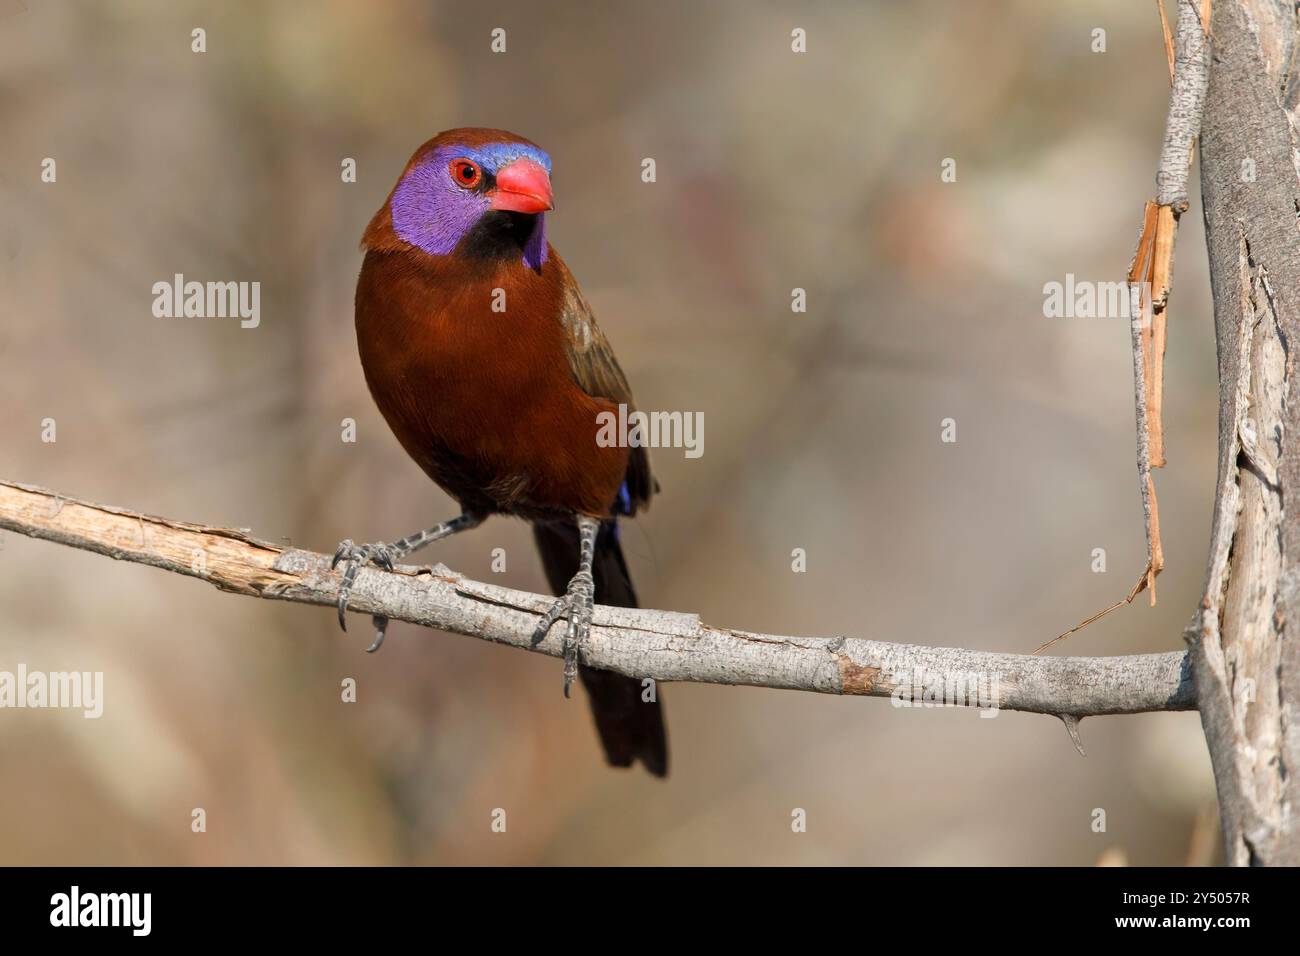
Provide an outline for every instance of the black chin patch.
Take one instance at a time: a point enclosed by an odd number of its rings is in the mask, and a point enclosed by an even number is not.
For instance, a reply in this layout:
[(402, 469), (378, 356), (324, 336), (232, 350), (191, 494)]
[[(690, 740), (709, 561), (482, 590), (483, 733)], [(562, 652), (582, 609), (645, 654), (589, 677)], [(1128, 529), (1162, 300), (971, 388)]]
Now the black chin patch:
[(461, 240), (455, 250), (456, 254), (478, 260), (495, 260), (516, 259), (520, 257), (536, 226), (536, 215), (511, 211), (493, 210), (486, 212)]

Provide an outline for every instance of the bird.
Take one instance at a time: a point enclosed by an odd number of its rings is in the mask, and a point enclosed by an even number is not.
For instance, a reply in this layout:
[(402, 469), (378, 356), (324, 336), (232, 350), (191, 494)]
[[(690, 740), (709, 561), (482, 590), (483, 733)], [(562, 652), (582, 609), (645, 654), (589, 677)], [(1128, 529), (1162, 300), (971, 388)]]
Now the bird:
[[(586, 666), (584, 657), (595, 603), (635, 608), (639, 604), (620, 542), (619, 519), (637, 515), (658, 491), (645, 446), (598, 439), (602, 414), (635, 407), (628, 381), (572, 274), (547, 239), (546, 215), (554, 209), (550, 157), (537, 143), (504, 130), (466, 127), (442, 131), (417, 149), (364, 232), (355, 301), (357, 347), (365, 380), (377, 408), (410, 458), (461, 507), (461, 514), (390, 543), (340, 542), (332, 566), (343, 565), (337, 604), (341, 628), (356, 577), (367, 564), (387, 570), (418, 549), (502, 514), (528, 521), (554, 600), (532, 634), (534, 647), (563, 618), (564, 697), (580, 675), (607, 762), (620, 768), (640, 762), (653, 776), (667, 776), (668, 752), (660, 690), (651, 682)], [(388, 620), (377, 614), (372, 652), (382, 644)]]

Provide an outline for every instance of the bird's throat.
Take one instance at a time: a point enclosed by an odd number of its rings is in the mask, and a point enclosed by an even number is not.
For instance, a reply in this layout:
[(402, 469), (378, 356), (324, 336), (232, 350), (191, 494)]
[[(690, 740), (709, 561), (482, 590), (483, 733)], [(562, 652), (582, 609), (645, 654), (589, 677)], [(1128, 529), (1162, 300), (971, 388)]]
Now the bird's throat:
[(495, 262), (522, 259), (529, 268), (539, 270), (546, 258), (545, 214), (529, 214), (510, 211), (495, 210), (484, 213), (458, 243), (454, 254), (470, 259)]

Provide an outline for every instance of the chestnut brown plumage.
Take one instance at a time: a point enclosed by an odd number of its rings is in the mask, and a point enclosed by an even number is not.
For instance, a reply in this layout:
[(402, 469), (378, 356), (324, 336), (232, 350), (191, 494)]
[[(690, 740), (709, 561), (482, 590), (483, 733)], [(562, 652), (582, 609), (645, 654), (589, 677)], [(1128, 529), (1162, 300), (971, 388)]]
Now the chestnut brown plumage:
[[(539, 627), (539, 641), (557, 618), (567, 617), (565, 693), (575, 670), (582, 675), (608, 761), (623, 767), (639, 760), (657, 776), (667, 772), (666, 740), (657, 689), (633, 678), (579, 666), (593, 602), (636, 607), (636, 597), (621, 549), (616, 521), (645, 507), (656, 489), (645, 448), (598, 443), (599, 414), (635, 407), (627, 380), (572, 275), (545, 238), (545, 214), (551, 207), (550, 158), (532, 142), (501, 130), (457, 129), (441, 133), (418, 149), (362, 238), (365, 255), (356, 290), (355, 315), (359, 354), (370, 393), (398, 440), (413, 460), (462, 507), (462, 516), (388, 545), (341, 544), (334, 563), (346, 561), (339, 620), (358, 569), (370, 561), (384, 567), (427, 543), (475, 525), (494, 513), (530, 520), (549, 583), (560, 599)], [(387, 622), (378, 618), (377, 648)]]

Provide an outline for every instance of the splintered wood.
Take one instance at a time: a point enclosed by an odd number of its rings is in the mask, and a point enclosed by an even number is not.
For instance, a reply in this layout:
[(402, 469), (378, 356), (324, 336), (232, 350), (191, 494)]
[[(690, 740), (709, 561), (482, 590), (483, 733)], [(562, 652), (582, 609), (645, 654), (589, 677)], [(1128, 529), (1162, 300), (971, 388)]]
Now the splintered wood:
[(1178, 0), (1177, 38), (1172, 37), (1162, 2), (1157, 0), (1172, 88), (1155, 198), (1146, 202), (1137, 246), (1127, 275), (1134, 370), (1134, 394), (1137, 440), (1137, 463), (1147, 546), (1147, 564), (1128, 595), (1035, 649), (1039, 653), (1135, 599), (1144, 590), (1149, 592), (1151, 606), (1156, 604), (1156, 579), (1164, 567), (1157, 498), (1152, 471), (1166, 464), (1163, 424), (1164, 359), (1167, 335), (1167, 308), (1178, 219), (1188, 205), (1186, 192), (1193, 145), (1198, 134), (1208, 72), (1210, 0)]
[(1114, 606), (1130, 603), (1144, 589), (1149, 591), (1151, 605), (1156, 603), (1155, 581), (1164, 566), (1157, 498), (1151, 470), (1165, 466), (1163, 420), (1164, 359), (1167, 335), (1167, 304), (1177, 218), (1173, 207), (1149, 201), (1145, 204), (1142, 229), (1127, 278), (1129, 284), (1135, 373), (1135, 403), (1138, 432), (1138, 466), (1148, 552), (1146, 567), (1125, 599)]

